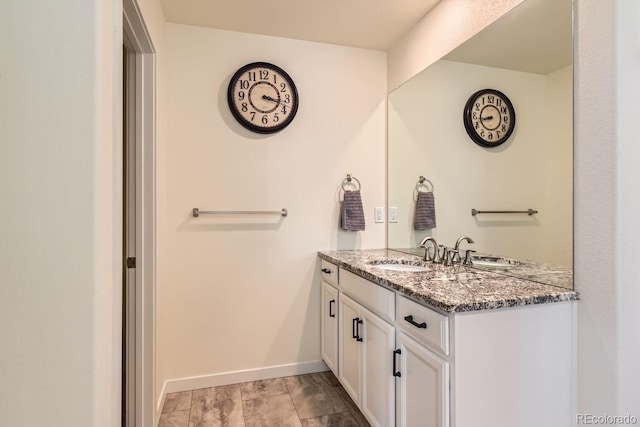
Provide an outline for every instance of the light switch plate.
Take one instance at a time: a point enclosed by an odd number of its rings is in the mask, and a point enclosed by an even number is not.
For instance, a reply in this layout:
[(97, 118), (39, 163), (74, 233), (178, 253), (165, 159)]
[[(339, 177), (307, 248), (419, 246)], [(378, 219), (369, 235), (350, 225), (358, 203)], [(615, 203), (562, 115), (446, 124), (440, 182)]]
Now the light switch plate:
[(382, 207), (376, 207), (374, 210), (374, 222), (377, 223), (384, 223), (384, 208)]
[(388, 217), (389, 219), (389, 223), (397, 223), (398, 221), (398, 208), (396, 207), (389, 207)]

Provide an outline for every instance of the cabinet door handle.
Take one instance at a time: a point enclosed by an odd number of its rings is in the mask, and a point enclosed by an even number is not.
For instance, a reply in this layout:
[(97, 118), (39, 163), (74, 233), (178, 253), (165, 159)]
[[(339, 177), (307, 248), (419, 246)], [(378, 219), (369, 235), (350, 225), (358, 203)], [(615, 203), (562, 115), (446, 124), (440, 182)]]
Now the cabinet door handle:
[(418, 323), (413, 320), (413, 316), (411, 315), (409, 315), (404, 317), (404, 320), (408, 322), (414, 326), (418, 328), (422, 328), (426, 329), (427, 328), (427, 324), (426, 322)]
[(401, 349), (397, 349), (393, 351), (393, 376), (397, 377), (401, 377), (401, 372), (397, 370), (396, 357), (396, 355), (401, 355)]
[(360, 330), (359, 325), (363, 324), (363, 320), (359, 318), (357, 318), (356, 325), (356, 341), (361, 342), (363, 341), (363, 339), (360, 335)]
[(356, 332), (357, 326), (357, 321), (358, 323), (360, 319), (356, 317), (352, 321), (352, 337), (353, 339), (357, 339), (358, 337), (357, 330)]
[(335, 318), (336, 317), (332, 310), (333, 306), (332, 304), (335, 304), (335, 299), (329, 301), (329, 317)]
[(332, 271), (326, 268), (322, 268), (321, 270), (323, 273), (330, 274), (331, 272)]

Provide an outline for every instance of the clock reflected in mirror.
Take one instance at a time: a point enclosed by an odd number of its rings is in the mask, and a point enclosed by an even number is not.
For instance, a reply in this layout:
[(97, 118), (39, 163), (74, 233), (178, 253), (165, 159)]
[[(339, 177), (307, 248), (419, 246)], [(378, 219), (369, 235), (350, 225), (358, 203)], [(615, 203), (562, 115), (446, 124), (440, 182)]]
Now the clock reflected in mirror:
[(506, 142), (513, 132), (515, 127), (516, 117), (514, 108), (509, 98), (503, 93), (494, 89), (482, 89), (472, 94), (465, 105), (463, 113), (463, 120), (466, 131), (470, 138), (477, 144), (484, 147), (496, 147)]
[(290, 75), (278, 66), (265, 62), (254, 62), (241, 67), (231, 78), (228, 89), (228, 102), (230, 110), (234, 117), (242, 126), (251, 131), (264, 134), (275, 133), (285, 128), (293, 121), (298, 109), (299, 98), (296, 86)]

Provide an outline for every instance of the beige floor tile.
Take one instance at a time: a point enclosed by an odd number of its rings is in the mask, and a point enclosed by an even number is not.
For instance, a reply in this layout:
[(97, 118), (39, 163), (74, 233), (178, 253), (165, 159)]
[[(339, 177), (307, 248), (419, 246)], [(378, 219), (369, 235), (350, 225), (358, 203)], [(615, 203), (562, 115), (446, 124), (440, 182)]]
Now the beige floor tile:
[(311, 418), (301, 420), (303, 427), (359, 427), (359, 425), (352, 416), (349, 412), (345, 412), (336, 414), (326, 415), (321, 417)]
[(335, 387), (330, 384), (324, 373), (316, 373), (311, 374), (284, 378), (300, 419), (312, 418), (337, 413), (345, 412), (347, 409), (342, 398), (336, 392)]
[(272, 379), (257, 381), (240, 384), (240, 388), (242, 396), (242, 400), (250, 400), (289, 393), (288, 391), (283, 378)]
[(302, 427), (289, 393), (280, 395), (243, 401), (243, 406), (245, 417), (246, 427)]
[(193, 395), (190, 418), (189, 427), (244, 427), (244, 417), (240, 390), (240, 386), (236, 384), (192, 391)]
[(359, 427), (370, 427), (370, 425), (366, 419), (359, 410), (351, 398), (341, 385), (339, 385), (334, 387), (337, 393), (343, 400), (349, 412), (353, 417)]
[(165, 400), (162, 412), (164, 413), (169, 412), (186, 410), (190, 409), (192, 397), (192, 391), (185, 391), (187, 392), (169, 393), (167, 394)]
[(189, 424), (189, 417), (190, 411), (188, 408), (187, 410), (175, 411), (163, 413), (160, 418), (159, 422), (158, 427), (187, 427)]

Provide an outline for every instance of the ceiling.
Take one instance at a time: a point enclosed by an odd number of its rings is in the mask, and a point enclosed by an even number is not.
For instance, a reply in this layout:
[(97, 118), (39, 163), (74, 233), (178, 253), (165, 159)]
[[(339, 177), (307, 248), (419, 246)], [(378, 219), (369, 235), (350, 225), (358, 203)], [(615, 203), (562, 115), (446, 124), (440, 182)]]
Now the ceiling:
[(271, 0), (267, 1), (245, 0), (161, 0), (165, 17), (168, 22), (295, 39), (386, 51), (441, 0)]

